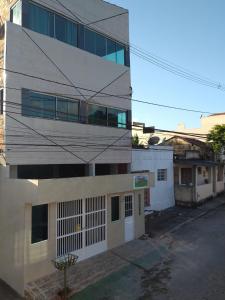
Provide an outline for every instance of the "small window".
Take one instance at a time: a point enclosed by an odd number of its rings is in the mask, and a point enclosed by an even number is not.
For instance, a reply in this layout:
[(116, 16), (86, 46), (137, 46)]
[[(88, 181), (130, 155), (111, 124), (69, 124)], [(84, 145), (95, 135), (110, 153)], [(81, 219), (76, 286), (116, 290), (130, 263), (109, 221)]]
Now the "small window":
[(119, 220), (120, 216), (120, 208), (119, 210), (120, 202), (120, 198), (119, 196), (115, 196), (111, 198), (111, 218), (112, 222), (115, 221)]
[(192, 178), (192, 169), (190, 168), (181, 168), (181, 184), (184, 185), (188, 185), (192, 184), (193, 179)]
[(94, 105), (89, 105), (88, 108), (88, 122), (89, 124), (102, 125), (106, 126), (107, 124), (107, 111), (106, 107)]
[(60, 16), (56, 15), (55, 16), (55, 35), (56, 39), (74, 46), (77, 46), (77, 25), (74, 23)]
[(120, 128), (126, 128), (127, 124), (126, 125), (127, 117), (127, 113), (125, 111), (121, 111), (116, 109), (109, 108), (108, 111), (108, 126)]
[(42, 241), (47, 240), (48, 238), (48, 206), (49, 205), (46, 204), (42, 205), (32, 206), (32, 233), (31, 240), (32, 244)]
[(158, 169), (157, 177), (158, 181), (166, 181), (167, 179), (167, 169)]
[(11, 22), (15, 23), (13, 24), (21, 25), (22, 23), (22, 17), (21, 10), (22, 6), (21, 1), (19, 1), (12, 7), (11, 12)]

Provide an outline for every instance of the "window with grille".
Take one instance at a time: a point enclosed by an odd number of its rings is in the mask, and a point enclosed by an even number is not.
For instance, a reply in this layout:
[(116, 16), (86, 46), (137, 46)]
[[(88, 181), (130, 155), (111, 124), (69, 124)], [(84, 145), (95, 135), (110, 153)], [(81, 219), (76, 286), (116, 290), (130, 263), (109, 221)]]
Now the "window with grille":
[(128, 195), (130, 196), (125, 196), (125, 217), (129, 217), (133, 215), (133, 199), (132, 195)]
[(157, 180), (160, 181), (166, 181), (167, 179), (167, 169), (158, 169), (157, 176)]

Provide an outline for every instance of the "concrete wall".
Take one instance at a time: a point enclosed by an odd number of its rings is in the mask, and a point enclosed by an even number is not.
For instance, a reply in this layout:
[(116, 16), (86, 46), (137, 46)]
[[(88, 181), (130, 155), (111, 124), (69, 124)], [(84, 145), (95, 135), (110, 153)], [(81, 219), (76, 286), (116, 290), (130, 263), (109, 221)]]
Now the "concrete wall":
[(213, 185), (211, 182), (210, 184), (206, 184), (202, 185), (196, 187), (196, 196), (197, 202), (198, 202), (202, 200), (206, 199), (213, 196)]
[(193, 201), (193, 187), (184, 186), (180, 185), (175, 185), (175, 197), (176, 201), (181, 202), (192, 203)]
[(220, 193), (224, 191), (224, 182), (222, 181), (218, 182), (216, 182), (216, 193)]
[[(79, 142), (73, 139), (67, 139), (63, 141), (58, 138), (52, 138), (59, 144), (78, 144), (78, 147), (67, 147), (67, 149), (74, 152), (77, 157), (64, 151), (54, 152), (62, 148), (47, 147), (43, 147), (36, 152), (37, 147), (29, 147), (30, 152), (21, 153), (20, 151), (6, 151), (6, 158), (8, 163), (13, 165), (22, 164), (33, 164), (82, 163), (93, 160), (92, 162), (99, 163), (129, 163), (131, 160), (130, 148), (131, 144), (128, 138), (132, 135), (128, 130), (51, 120), (23, 117), (20, 115), (21, 111), (21, 90), (5, 90), (5, 98), (8, 102), (5, 106), (11, 116), (26, 124), (25, 126), (20, 123), (7, 116), (5, 124), (6, 132), (6, 142), (11, 144), (12, 140), (8, 135), (9, 129), (11, 135), (28, 134), (30, 137), (13, 137), (13, 143), (39, 143), (49, 145), (50, 142), (45, 139), (26, 127), (26, 125), (31, 127), (45, 135), (56, 135), (77, 137)], [(46, 36), (27, 30), (27, 31), (32, 38), (61, 69), (72, 82), (77, 86), (97, 91), (102, 89), (118, 76), (124, 73), (122, 77), (103, 91), (107, 93), (118, 95), (126, 95), (130, 93), (130, 70), (128, 67), (116, 64), (105, 60), (99, 57)], [(20, 26), (7, 22), (6, 27), (6, 68), (52, 80), (68, 84), (69, 82), (65, 78), (37, 47), (26, 35)], [(6, 85), (20, 89), (26, 88), (49, 93), (55, 93), (71, 95), (78, 100), (84, 101), (84, 97), (80, 96), (78, 90), (73, 87), (68, 87), (9, 73), (7, 73)], [(106, 106), (130, 110), (131, 106), (130, 100), (123, 100), (117, 97), (95, 97), (92, 102), (102, 104)], [(112, 30), (119, 32), (128, 38), (127, 26), (127, 14), (113, 22), (115, 23)], [(80, 90), (80, 91), (87, 99), (95, 93)], [(110, 144), (114, 145), (95, 159), (93, 158)], [(96, 147), (83, 148), (87, 143), (98, 144)], [(103, 7), (108, 12), (112, 13), (104, 2), (96, 1), (99, 3), (104, 3)], [(119, 146), (123, 146), (123, 151), (117, 151)], [(14, 106), (8, 104), (10, 102), (15, 102)], [(80, 137), (85, 137), (85, 140), (80, 140)], [(124, 135), (124, 138), (118, 139)], [(78, 1), (78, 5), (82, 1)]]
[[(156, 146), (152, 146), (152, 148), (145, 150), (140, 150), (136, 149), (132, 151), (132, 170), (135, 171), (146, 170), (150, 170), (150, 172), (154, 173), (155, 182), (155, 186), (150, 188), (150, 200), (151, 206), (149, 207), (153, 210), (162, 210), (175, 205), (174, 194), (174, 189), (173, 166), (173, 147)], [(167, 169), (167, 181), (157, 181), (157, 169)]]

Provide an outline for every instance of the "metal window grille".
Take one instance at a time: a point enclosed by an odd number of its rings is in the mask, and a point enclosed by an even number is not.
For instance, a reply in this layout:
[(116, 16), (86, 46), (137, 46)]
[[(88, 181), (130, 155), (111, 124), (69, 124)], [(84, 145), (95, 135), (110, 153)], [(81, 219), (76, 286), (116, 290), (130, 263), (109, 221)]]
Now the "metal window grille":
[(158, 169), (157, 176), (158, 181), (166, 181), (167, 179), (167, 169)]
[(130, 196), (125, 196), (125, 217), (128, 217), (133, 215), (133, 199), (132, 195), (128, 195)]

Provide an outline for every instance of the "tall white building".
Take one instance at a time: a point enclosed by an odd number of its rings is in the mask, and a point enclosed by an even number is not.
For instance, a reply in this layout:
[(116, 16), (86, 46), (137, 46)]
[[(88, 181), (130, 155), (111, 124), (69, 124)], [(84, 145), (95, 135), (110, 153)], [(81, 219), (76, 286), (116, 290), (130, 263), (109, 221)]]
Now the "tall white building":
[(124, 9), (101, 0), (61, 0), (11, 1), (1, 0), (0, 7), (2, 24), (0, 46), (1, 57), (0, 64), (1, 99), (0, 134), (1, 145), (0, 188), (0, 277), (23, 296), (27, 283), (55, 271), (50, 260), (70, 252), (77, 254), (81, 260), (140, 236), (144, 233), (144, 188), (149, 186), (150, 173), (134, 174), (129, 173), (131, 161), (131, 125), (130, 76), (128, 11)]

